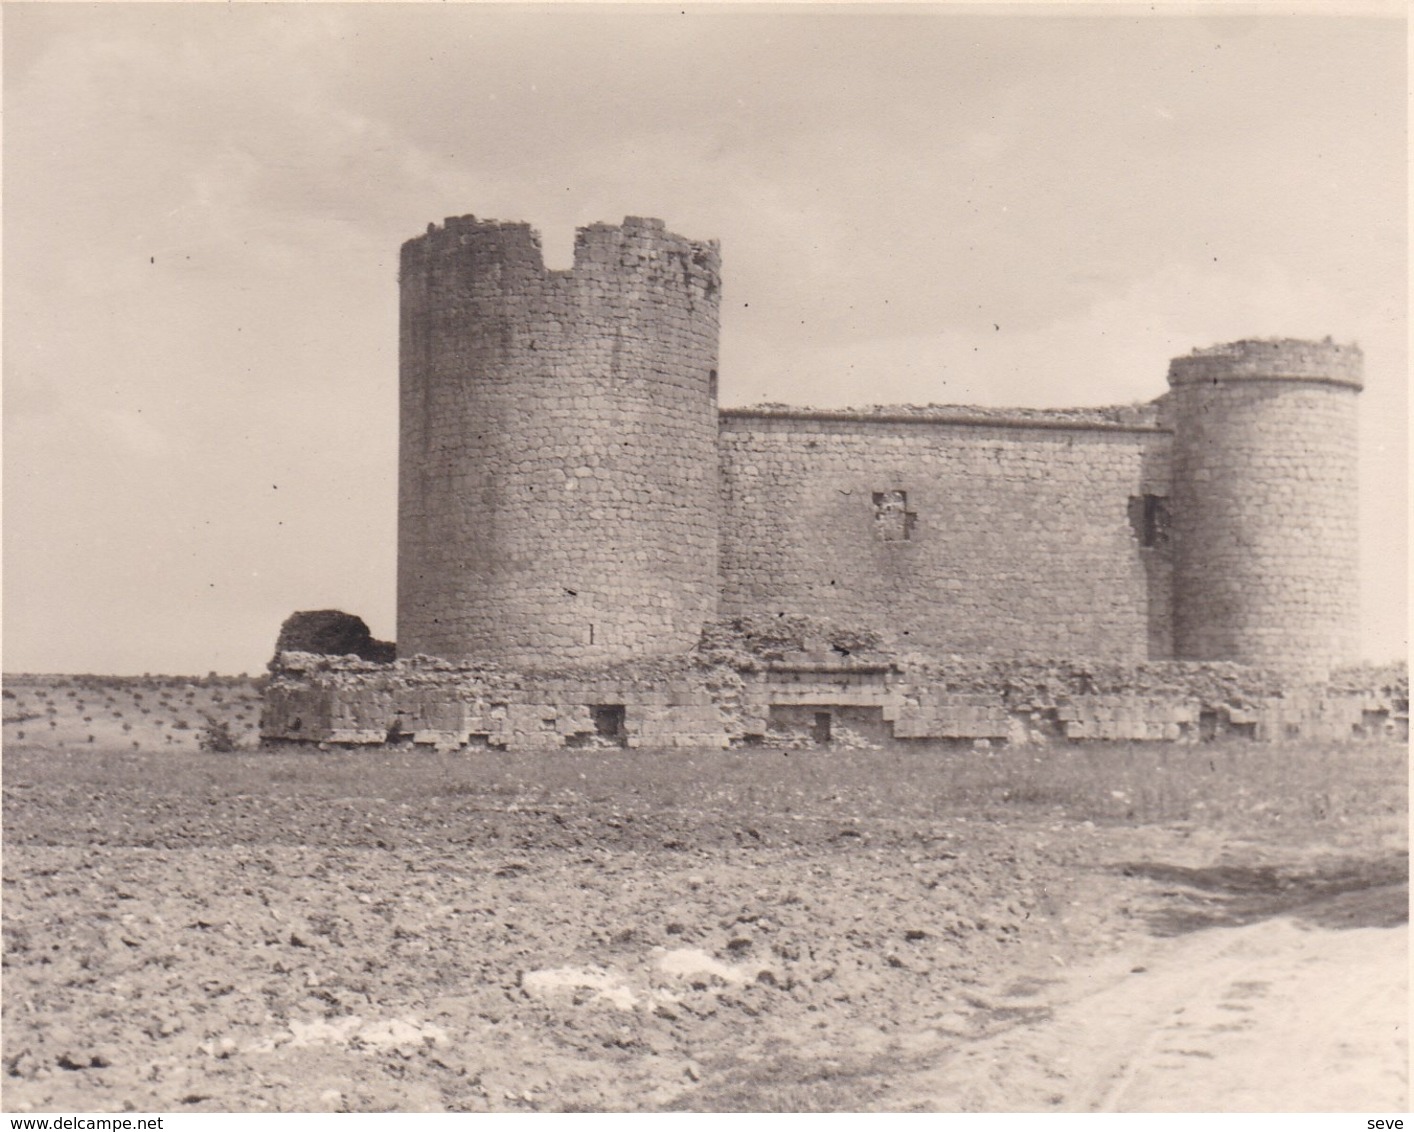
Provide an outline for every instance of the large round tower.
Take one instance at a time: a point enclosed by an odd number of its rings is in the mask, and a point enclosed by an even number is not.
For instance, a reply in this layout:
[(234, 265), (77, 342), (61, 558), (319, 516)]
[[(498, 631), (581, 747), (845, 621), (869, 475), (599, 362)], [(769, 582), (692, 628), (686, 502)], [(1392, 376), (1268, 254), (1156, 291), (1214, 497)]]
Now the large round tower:
[(716, 438), (719, 258), (716, 242), (693, 242), (667, 232), (660, 221), (628, 217), (621, 227), (599, 224), (577, 231), (573, 269), (547, 272), (530, 226), (454, 217), (402, 246), (401, 267), (398, 654), (484, 659), (522, 667), (682, 652), (692, 647), (716, 603), (718, 505)]
[(1355, 659), (1358, 651), (1359, 591), (1356, 397), (1361, 388), (1362, 354), (1357, 346), (1284, 339), (1242, 341), (1195, 351), (1170, 363), (1174, 438), (1171, 509), (1174, 556), (1174, 646), (1177, 659), (1237, 661), (1322, 677), (1335, 665)]

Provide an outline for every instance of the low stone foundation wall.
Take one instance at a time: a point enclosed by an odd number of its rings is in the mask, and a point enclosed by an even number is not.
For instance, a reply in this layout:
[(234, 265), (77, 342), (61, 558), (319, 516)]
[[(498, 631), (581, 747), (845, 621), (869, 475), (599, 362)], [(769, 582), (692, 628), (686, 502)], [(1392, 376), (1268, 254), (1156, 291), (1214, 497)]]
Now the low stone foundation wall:
[(868, 745), (889, 741), (947, 741), (979, 745), (1097, 741), (1196, 742), (1218, 739), (1341, 741), (1408, 737), (1407, 680), (1378, 669), (1327, 684), (1284, 686), (1279, 676), (1235, 665), (1172, 662), (1129, 667), (1037, 662), (967, 662), (911, 664), (875, 657), (805, 653), (732, 665), (690, 657), (550, 672), (515, 672), (487, 665), (459, 664), (420, 657), (388, 664), (287, 652), (278, 657), (266, 695), (261, 734), (266, 741), (342, 745), (422, 744), (445, 750), (476, 746), (523, 750), (595, 746), (642, 748)]
[(740, 678), (730, 670), (702, 668), (686, 660), (651, 661), (562, 672), (521, 673), (490, 666), (451, 663), (421, 657), (386, 665), (305, 654), (282, 654), (266, 692), (261, 736), (269, 741), (345, 744), (422, 743), (445, 749), (467, 746), (542, 749), (582, 746), (673, 747), (725, 747), (730, 742), (732, 706), (740, 692)]

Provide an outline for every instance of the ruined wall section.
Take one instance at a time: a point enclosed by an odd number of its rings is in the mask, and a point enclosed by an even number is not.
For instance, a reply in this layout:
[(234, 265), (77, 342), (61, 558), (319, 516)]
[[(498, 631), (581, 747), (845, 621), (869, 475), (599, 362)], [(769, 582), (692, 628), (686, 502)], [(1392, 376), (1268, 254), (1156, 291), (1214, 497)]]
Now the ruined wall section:
[(536, 235), (528, 226), (461, 217), (403, 245), (401, 267), (398, 649), (401, 656), (472, 657), (526, 666), (687, 652), (715, 607), (717, 584), (716, 383), (720, 263), (716, 245), (673, 236), (660, 221), (628, 218), (621, 227), (601, 224), (578, 230), (572, 271), (546, 271)]
[(995, 412), (906, 414), (727, 409), (721, 416), (723, 616), (771, 612), (802, 613), (879, 630), (900, 649), (975, 656), (1079, 656), (1132, 661), (1169, 655), (1168, 449), (1172, 438), (1149, 419), (1128, 422), (1092, 414), (1031, 413), (1013, 418)]
[(739, 731), (733, 724), (741, 696), (742, 676), (719, 666), (702, 666), (687, 656), (630, 661), (571, 669), (520, 672), (477, 662), (459, 663), (420, 657), (382, 666), (341, 658), (286, 652), (266, 691), (261, 730), (266, 741), (360, 745), (415, 744), (447, 749), (486, 747), (520, 750), (549, 750), (569, 747), (724, 748)]
[(1292, 339), (1228, 343), (1173, 360), (1169, 373), (1174, 415), (1174, 594), (1175, 656), (1196, 660), (1221, 659), (1298, 671), (1316, 679), (1358, 655), (1359, 591), (1357, 447), (1357, 401), (1363, 360), (1358, 347)]
[(679, 657), (534, 673), (422, 658), (383, 665), (350, 658), (282, 653), (266, 692), (261, 729), (265, 741), (341, 745), (423, 745), (449, 750), (480, 747), (549, 751), (568, 747), (693, 748), (879, 745), (901, 740), (963, 744), (1042, 744), (1095, 741), (1195, 742), (1228, 737), (1266, 742), (1296, 739), (1326, 741), (1408, 738), (1408, 673), (1353, 669), (1329, 685), (1307, 685), (1279, 674), (1227, 663), (1157, 662), (1134, 665), (975, 659), (910, 666), (816, 650), (737, 667), (706, 657)]

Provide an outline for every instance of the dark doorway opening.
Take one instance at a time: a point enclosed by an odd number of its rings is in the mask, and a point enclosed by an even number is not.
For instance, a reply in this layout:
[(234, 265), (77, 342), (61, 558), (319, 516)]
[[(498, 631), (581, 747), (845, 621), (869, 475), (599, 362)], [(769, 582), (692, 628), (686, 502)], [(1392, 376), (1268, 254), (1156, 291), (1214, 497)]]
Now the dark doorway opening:
[(609, 704), (607, 705), (591, 705), (590, 710), (596, 734), (601, 738), (622, 744), (627, 737), (625, 705), (619, 704)]

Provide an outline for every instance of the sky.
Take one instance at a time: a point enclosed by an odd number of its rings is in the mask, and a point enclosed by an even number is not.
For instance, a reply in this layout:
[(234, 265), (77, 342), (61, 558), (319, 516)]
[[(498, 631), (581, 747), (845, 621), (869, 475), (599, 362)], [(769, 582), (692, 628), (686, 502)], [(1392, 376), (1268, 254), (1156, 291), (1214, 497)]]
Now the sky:
[(575, 226), (643, 214), (723, 247), (721, 404), (966, 403), (1047, 407), (1144, 401), (1162, 394), (1170, 357), (1242, 337), (1286, 336), (1358, 341), (1367, 356), (1361, 418), (1363, 650), (1376, 661), (1407, 655), (1407, 239), (1406, 41), (1402, 6), (1316, 14), (1298, 7), (1007, 7), (571, 5), (11, 4), (3, 8), (4, 671), (186, 673), (261, 671), (283, 619), (295, 609), (345, 608), (391, 640), (395, 621), (398, 247), (433, 221), (464, 213), (534, 224), (551, 267), (569, 267)]

